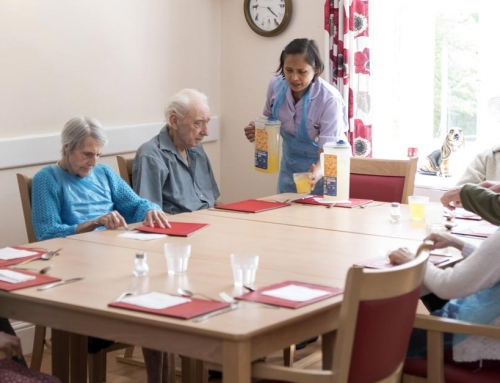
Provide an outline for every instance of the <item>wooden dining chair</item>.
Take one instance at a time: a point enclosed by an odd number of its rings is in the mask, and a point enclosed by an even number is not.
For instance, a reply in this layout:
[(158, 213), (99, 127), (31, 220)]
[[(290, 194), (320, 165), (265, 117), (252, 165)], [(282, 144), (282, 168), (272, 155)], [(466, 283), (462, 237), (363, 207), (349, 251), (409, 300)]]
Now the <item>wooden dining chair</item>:
[(421, 314), (417, 314), (415, 321), (414, 327), (427, 331), (428, 354), (426, 359), (407, 359), (403, 369), (403, 383), (468, 383), (472, 382), (477, 383), (495, 383), (500, 382), (500, 365), (496, 362), (489, 366), (488, 361), (483, 361), (481, 368), (477, 368), (476, 363), (473, 367), (468, 363), (456, 363), (444, 357), (443, 335), (446, 332), (481, 336), (493, 338), (500, 338), (500, 328), (495, 326), (477, 324), (468, 322), (445, 318)]
[[(31, 196), (32, 178), (24, 174), (16, 173), (21, 200), (24, 218), (29, 242), (37, 242), (33, 228), (31, 210), (32, 212)], [(99, 383), (106, 380), (106, 353), (120, 349), (131, 347), (132, 346), (121, 343), (116, 343), (111, 346), (95, 354), (88, 354), (89, 378), (89, 383)], [(32, 355), (30, 366), (31, 370), (40, 371), (43, 356), (44, 348), (46, 341), (46, 326), (35, 325), (35, 331)]]
[(323, 342), (331, 342), (327, 349), (334, 351), (322, 357), (323, 370), (308, 370), (254, 362), (252, 369), (252, 377), (266, 379), (260, 383), (283, 382), (310, 383), (339, 383), (356, 382), (399, 383), (409, 340), (412, 330), (422, 282), (428, 257), (429, 246), (423, 245), (415, 259), (403, 265), (383, 270), (368, 269), (356, 266), (350, 268), (348, 272), (343, 300), (341, 306), (337, 331), (323, 338)]
[(369, 199), (385, 202), (391, 202), (408, 203), (408, 196), (413, 195), (415, 178), (417, 167), (418, 158), (416, 157), (405, 160), (376, 159), (372, 158), (352, 157), (350, 164), (350, 198)]
[(126, 158), (122, 156), (117, 155), (116, 157), (118, 165), (119, 173), (120, 177), (132, 187), (133, 186), (132, 179), (132, 169), (134, 158), (134, 157), (130, 158)]

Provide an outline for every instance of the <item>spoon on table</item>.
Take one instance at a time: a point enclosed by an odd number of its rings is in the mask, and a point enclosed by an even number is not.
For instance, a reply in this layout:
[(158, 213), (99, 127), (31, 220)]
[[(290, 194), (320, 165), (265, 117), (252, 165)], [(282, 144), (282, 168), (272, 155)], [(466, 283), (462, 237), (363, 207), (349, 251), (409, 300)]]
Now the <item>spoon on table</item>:
[(48, 271), (52, 269), (53, 265), (49, 265), (49, 266), (43, 268), (38, 271), (38, 269), (33, 268), (17, 267), (13, 267), (14, 269), (23, 270), (32, 270), (37, 271), (38, 274), (44, 274), (48, 273)]
[(17, 264), (18, 265), (23, 265), (33, 261), (40, 260), (48, 260), (50, 259), (59, 252), (59, 251), (63, 249), (61, 248), (54, 251), (49, 251), (43, 254), (42, 256), (34, 258), (28, 260)]
[(192, 297), (195, 295), (201, 296), (209, 300), (217, 302), (221, 302), (220, 301), (209, 296), (201, 293), (194, 293), (188, 290), (180, 288), (178, 288), (177, 292), (181, 295), (187, 297)]

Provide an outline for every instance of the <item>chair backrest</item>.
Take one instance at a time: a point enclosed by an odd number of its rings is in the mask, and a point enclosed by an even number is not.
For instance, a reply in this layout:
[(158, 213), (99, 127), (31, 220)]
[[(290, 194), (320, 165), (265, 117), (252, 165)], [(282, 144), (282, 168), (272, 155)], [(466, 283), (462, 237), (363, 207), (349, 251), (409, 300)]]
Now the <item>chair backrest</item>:
[(399, 382), (414, 321), (430, 246), (422, 245), (416, 258), (408, 263), (391, 269), (375, 270), (355, 266), (349, 270), (345, 287), (345, 292), (340, 314), (339, 327), (333, 360), (333, 372), (337, 382)]
[(323, 342), (327, 341), (334, 342), (333, 354), (323, 355), (323, 370), (308, 370), (271, 365), (264, 363), (254, 363), (252, 370), (253, 377), (273, 380), (264, 380), (265, 383), (289, 382), (302, 383), (357, 383), (361, 382), (382, 383), (399, 383), (408, 345), (414, 322), (430, 246), (423, 243), (417, 252), (417, 257), (406, 264), (391, 268), (375, 270), (354, 266), (348, 271), (343, 300), (341, 306), (336, 336), (323, 338)]
[(130, 186), (132, 187), (133, 186), (132, 181), (132, 169), (134, 158), (134, 157), (130, 158), (126, 158), (122, 156), (116, 156), (119, 172), (120, 177)]
[(32, 178), (27, 176), (23, 174), (17, 173), (17, 178), (18, 184), (22, 205), (23, 212), (27, 234), (29, 243), (36, 242), (37, 240), (33, 229), (32, 220), (31, 195), (32, 182)]
[(408, 196), (412, 195), (414, 190), (414, 184), (417, 167), (418, 158), (416, 157), (405, 160), (373, 159), (372, 158), (352, 157), (350, 165), (350, 198), (371, 199), (384, 202), (393, 202), (408, 203)]

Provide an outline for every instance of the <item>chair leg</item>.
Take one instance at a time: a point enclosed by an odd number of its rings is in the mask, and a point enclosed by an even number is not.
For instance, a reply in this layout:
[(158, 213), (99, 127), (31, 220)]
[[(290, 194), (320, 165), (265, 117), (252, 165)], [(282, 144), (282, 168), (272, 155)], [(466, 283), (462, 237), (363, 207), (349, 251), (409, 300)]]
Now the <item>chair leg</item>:
[(33, 345), (32, 357), (30, 365), (30, 369), (37, 371), (40, 371), (43, 356), (45, 339), (46, 333), (46, 327), (37, 325), (35, 327), (35, 331)]
[(124, 358), (132, 358), (134, 350), (134, 346), (131, 346), (126, 348), (124, 354)]
[(295, 352), (295, 344), (294, 344), (289, 347), (284, 349), (283, 352), (284, 366), (289, 367), (293, 367)]

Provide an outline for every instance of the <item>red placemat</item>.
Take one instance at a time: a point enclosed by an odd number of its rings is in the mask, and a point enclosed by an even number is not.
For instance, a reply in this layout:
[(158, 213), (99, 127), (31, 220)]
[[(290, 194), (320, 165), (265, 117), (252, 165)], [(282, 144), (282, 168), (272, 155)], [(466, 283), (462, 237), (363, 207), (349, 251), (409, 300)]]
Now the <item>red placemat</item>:
[(230, 304), (225, 302), (220, 302), (190, 298), (192, 301), (163, 309), (152, 309), (148, 308), (125, 303), (123, 302), (111, 302), (108, 306), (149, 313), (159, 315), (184, 319), (188, 319), (209, 313), (216, 310), (230, 306)]
[(33, 258), (38, 258), (40, 257), (47, 252), (47, 250), (33, 249), (34, 248), (15, 246), (10, 246), (10, 248), (12, 248), (20, 250), (24, 250), (32, 252), (36, 252), (37, 254), (25, 257), (12, 259), (10, 260), (0, 260), (0, 267), (3, 267), (20, 263)]
[[(335, 203), (334, 206), (335, 207), (353, 208), (359, 206), (371, 203), (374, 200), (349, 198), (350, 203)], [(315, 200), (317, 198), (321, 199), (324, 197), (320, 195), (312, 195), (308, 196), (292, 201), (293, 202), (303, 204), (310, 204), (315, 205), (328, 206), (328, 203), (322, 203)], [(332, 201), (333, 204), (336, 201)]]
[[(283, 307), (294, 309), (302, 307), (343, 293), (345, 291), (339, 288), (306, 283), (293, 281), (286, 281), (263, 288), (235, 297), (235, 299), (253, 301)], [(300, 302), (277, 298), (261, 294), (266, 291), (288, 286), (289, 285), (294, 285), (316, 289), (327, 291), (329, 294), (306, 301)]]
[(252, 199), (242, 201), (228, 204), (215, 206), (216, 209), (228, 210), (244, 212), (252, 213), (256, 213), (279, 208), (288, 206), (292, 205), (290, 203), (286, 203), (271, 201), (260, 200)]
[(38, 274), (19, 270), (11, 270), (13, 271), (28, 275), (31, 275), (37, 277), (34, 279), (29, 281), (17, 283), (11, 283), (0, 281), (0, 290), (7, 291), (11, 291), (18, 290), (24, 288), (41, 285), (49, 283), (56, 282), (61, 280), (61, 278), (57, 278), (50, 276), (42, 274)]
[(169, 221), (171, 228), (159, 228), (155, 223), (155, 227), (143, 226), (136, 227), (135, 230), (146, 232), (161, 234), (166, 234), (172, 236), (180, 236), (185, 237), (189, 236), (202, 229), (210, 225), (206, 223), (195, 223), (179, 222), (175, 222)]

